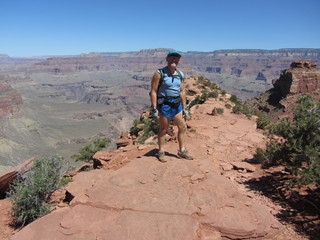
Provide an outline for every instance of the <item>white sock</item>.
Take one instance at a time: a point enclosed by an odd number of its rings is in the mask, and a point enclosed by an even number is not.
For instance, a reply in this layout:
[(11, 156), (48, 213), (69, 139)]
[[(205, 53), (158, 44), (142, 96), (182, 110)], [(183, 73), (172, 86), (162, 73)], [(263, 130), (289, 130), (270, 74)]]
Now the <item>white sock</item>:
[(185, 146), (184, 148), (183, 146), (180, 150), (180, 152), (182, 152), (186, 150)]

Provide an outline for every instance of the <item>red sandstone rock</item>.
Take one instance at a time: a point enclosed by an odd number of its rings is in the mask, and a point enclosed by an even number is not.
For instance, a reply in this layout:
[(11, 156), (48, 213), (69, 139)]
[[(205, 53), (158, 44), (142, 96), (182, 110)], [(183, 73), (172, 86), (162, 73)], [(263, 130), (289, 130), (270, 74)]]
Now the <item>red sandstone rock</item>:
[[(210, 100), (193, 111), (197, 118), (193, 118), (190, 123), (197, 131), (187, 134), (187, 143), (188, 149), (195, 158), (192, 162), (176, 158), (177, 143), (169, 142), (165, 147), (168, 162), (164, 164), (159, 162), (155, 157), (155, 147), (146, 145), (143, 149), (132, 145), (120, 150), (104, 152), (98, 152), (95, 157), (108, 159), (104, 168), (87, 172), (82, 172), (76, 175), (66, 189), (71, 198), (70, 207), (62, 208), (32, 223), (13, 236), (12, 240), (45, 239), (141, 239), (182, 239), (186, 240), (197, 239), (250, 238), (271, 239), (275, 236), (290, 240), (284, 234), (288, 234), (283, 226), (270, 214), (271, 210), (248, 195), (244, 190), (240, 190), (233, 180), (236, 176), (230, 177), (220, 174), (225, 171), (220, 169), (220, 163), (231, 164), (253, 156), (255, 147), (261, 145), (265, 140), (264, 136), (255, 129), (255, 122), (242, 116), (231, 114), (229, 109), (225, 109), (224, 114), (217, 117), (212, 122), (212, 117), (206, 114), (199, 113), (211, 111), (214, 103), (216, 107), (222, 107), (226, 103)], [(245, 174), (235, 171), (227, 171), (233, 174)], [(213, 154), (206, 154), (209, 148)], [(118, 167), (122, 163), (123, 167)]]
[(8, 170), (0, 176), (0, 195), (3, 195), (8, 189), (10, 184), (18, 175), (23, 173), (29, 169), (32, 165), (34, 158), (31, 158), (16, 166)]
[(117, 148), (124, 147), (131, 144), (133, 142), (128, 138), (121, 138), (116, 141)]
[(281, 75), (279, 79), (272, 81), (275, 88), (281, 91), (283, 97), (285, 97), (289, 94), (309, 94), (314, 92), (318, 90), (320, 86), (320, 71), (315, 68), (316, 64), (311, 62), (305, 61), (300, 61), (296, 62), (293, 62), (290, 69), (286, 69)]
[(236, 162), (232, 163), (232, 164), (235, 169), (245, 170), (251, 172), (253, 172), (257, 169), (254, 166), (248, 163), (244, 162)]

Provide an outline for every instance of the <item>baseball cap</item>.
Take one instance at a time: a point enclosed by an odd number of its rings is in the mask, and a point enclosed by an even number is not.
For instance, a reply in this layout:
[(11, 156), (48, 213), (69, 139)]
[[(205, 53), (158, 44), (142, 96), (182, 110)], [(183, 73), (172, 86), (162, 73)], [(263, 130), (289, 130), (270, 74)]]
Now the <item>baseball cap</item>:
[(181, 56), (181, 55), (178, 51), (174, 50), (173, 51), (169, 51), (167, 55), (167, 57), (172, 56), (182, 57)]

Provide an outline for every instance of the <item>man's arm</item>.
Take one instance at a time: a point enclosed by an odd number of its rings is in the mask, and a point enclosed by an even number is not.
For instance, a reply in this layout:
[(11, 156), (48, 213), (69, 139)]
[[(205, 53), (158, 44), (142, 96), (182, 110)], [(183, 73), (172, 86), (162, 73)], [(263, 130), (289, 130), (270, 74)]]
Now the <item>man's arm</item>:
[(180, 91), (180, 97), (182, 102), (183, 108), (183, 113), (185, 120), (190, 120), (190, 114), (188, 110), (187, 111), (186, 96), (186, 91), (184, 80), (181, 84)]
[(184, 109), (186, 109), (187, 105), (186, 104), (186, 98), (185, 85), (184, 81), (182, 81), (180, 89), (180, 97), (182, 102), (183, 108)]
[(152, 78), (151, 85), (151, 89), (149, 94), (150, 96), (151, 105), (152, 107), (156, 107), (157, 105), (157, 94), (159, 82), (161, 77), (159, 73), (157, 72), (155, 72)]

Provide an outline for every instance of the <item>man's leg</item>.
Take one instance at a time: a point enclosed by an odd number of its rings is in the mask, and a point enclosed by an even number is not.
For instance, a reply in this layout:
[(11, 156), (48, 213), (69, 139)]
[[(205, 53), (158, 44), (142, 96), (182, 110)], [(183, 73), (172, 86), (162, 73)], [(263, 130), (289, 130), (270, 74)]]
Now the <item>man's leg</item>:
[(182, 151), (186, 148), (185, 140), (186, 134), (186, 125), (182, 115), (182, 111), (174, 116), (174, 120), (178, 128), (178, 136), (179, 150)]
[(186, 144), (185, 140), (186, 136), (186, 124), (183, 118), (182, 113), (183, 112), (181, 112), (176, 115), (175, 114), (174, 120), (178, 128), (178, 138), (179, 146), (178, 157), (190, 160), (194, 159), (193, 158), (188, 152), (186, 148)]
[(163, 147), (165, 143), (165, 138), (167, 131), (169, 123), (169, 122), (168, 118), (165, 117), (161, 114), (159, 115), (160, 127), (158, 135), (158, 141), (159, 151), (164, 151)]

